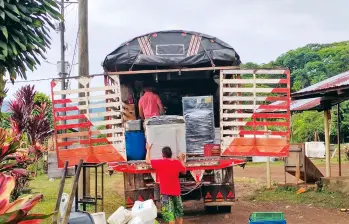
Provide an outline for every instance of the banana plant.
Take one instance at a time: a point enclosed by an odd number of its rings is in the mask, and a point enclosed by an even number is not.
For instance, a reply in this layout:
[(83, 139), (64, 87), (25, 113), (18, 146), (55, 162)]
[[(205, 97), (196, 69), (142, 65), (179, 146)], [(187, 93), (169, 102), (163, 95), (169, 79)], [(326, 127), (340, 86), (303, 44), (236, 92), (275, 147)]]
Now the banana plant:
[(51, 215), (35, 214), (29, 214), (32, 208), (42, 199), (43, 195), (39, 194), (31, 197), (31, 195), (18, 199), (10, 204), (10, 199), (11, 193), (15, 187), (15, 178), (11, 176), (6, 175), (0, 172), (0, 223), (4, 223), (13, 224), (17, 223), (22, 224), (35, 224), (40, 223)]

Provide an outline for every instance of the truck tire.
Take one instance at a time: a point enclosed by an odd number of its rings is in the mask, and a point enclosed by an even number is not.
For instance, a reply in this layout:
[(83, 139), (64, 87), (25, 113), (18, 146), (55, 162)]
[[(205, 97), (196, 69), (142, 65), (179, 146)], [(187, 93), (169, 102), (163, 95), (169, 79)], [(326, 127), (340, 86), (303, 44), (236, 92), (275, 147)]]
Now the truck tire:
[(219, 206), (218, 209), (219, 212), (222, 213), (231, 213), (232, 207), (233, 206)]

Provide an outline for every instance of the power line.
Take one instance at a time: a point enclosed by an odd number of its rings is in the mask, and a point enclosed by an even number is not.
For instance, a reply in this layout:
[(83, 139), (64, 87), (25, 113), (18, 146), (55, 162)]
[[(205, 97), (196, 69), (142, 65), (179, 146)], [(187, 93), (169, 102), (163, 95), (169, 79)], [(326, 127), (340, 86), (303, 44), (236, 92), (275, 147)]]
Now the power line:
[(74, 49), (73, 55), (71, 63), (71, 67), (69, 72), (68, 77), (70, 76), (75, 64), (74, 63), (77, 49), (78, 41), (80, 27), (78, 27), (78, 31), (77, 32), (75, 44)]
[[(59, 77), (52, 77), (50, 78), (37, 79), (31, 80), (22, 80), (13, 82), (16, 84), (17, 83), (24, 83), (33, 82), (44, 81), (48, 81), (53, 79), (57, 79)], [(8, 83), (12, 84), (12, 82), (10, 81), (5, 82)]]

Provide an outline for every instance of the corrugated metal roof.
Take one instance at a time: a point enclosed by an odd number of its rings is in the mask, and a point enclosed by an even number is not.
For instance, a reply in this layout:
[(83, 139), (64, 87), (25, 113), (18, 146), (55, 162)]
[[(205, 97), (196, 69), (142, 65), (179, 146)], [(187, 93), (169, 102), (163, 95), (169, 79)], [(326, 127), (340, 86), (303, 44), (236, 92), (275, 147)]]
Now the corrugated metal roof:
[(296, 94), (309, 92), (323, 90), (327, 89), (332, 88), (338, 87), (345, 86), (349, 85), (349, 71), (347, 71), (345, 72), (327, 79), (315, 84), (298, 91), (292, 94), (292, 95)]
[[(320, 104), (321, 98), (319, 97), (315, 98), (305, 99), (291, 101), (290, 108), (291, 111), (298, 111), (313, 110), (322, 109), (320, 108)], [(267, 113), (278, 112), (282, 112), (278, 109), (262, 109), (255, 111), (258, 113), (263, 113), (261, 112)], [(275, 102), (268, 105), (281, 105), (285, 103), (284, 101), (277, 101)]]
[[(290, 95), (293, 95), (309, 93), (310, 96), (312, 92), (325, 91), (329, 89), (341, 87), (349, 87), (349, 71), (345, 72), (337, 75), (310, 86), (296, 92)], [(293, 100), (291, 101), (290, 108), (291, 111), (295, 111), (316, 110), (321, 110), (323, 109), (323, 105), (321, 103), (321, 97), (314, 97), (316, 98), (312, 98)], [(257, 112), (278, 112), (278, 110), (261, 110)], [(269, 105), (278, 105), (284, 103), (283, 101), (277, 101)], [(333, 106), (337, 103), (334, 101), (329, 103)]]

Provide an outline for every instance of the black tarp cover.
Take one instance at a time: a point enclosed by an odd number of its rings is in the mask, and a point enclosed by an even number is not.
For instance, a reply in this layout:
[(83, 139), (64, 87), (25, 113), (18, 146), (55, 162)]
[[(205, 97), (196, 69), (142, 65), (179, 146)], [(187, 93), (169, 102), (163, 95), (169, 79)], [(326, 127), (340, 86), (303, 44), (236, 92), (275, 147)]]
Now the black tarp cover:
[(177, 30), (175, 31), (164, 31), (151, 33), (137, 37), (120, 45), (117, 49), (107, 55), (103, 63), (104, 70), (109, 72), (116, 71), (169, 68), (195, 67), (206, 66), (235, 66), (240, 64), (240, 57), (232, 47), (219, 39), (205, 34), (188, 31)]

